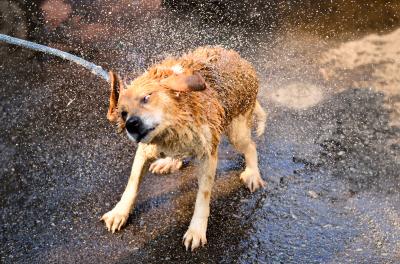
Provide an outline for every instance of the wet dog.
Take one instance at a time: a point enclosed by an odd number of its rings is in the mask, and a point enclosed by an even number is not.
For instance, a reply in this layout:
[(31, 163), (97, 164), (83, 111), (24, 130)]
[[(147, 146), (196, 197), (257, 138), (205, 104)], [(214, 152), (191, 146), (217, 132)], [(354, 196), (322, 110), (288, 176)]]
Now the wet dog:
[[(256, 134), (259, 136), (263, 134), (265, 128), (266, 114), (256, 99), (259, 85), (256, 73), (252, 66), (234, 51), (216, 47), (201, 47), (178, 58), (168, 58), (151, 68), (126, 87), (116, 74), (111, 73), (111, 93), (107, 118), (118, 125), (119, 132), (125, 131), (129, 138), (138, 144), (129, 180), (121, 199), (112, 210), (102, 216), (109, 231), (115, 232), (125, 224), (136, 199), (141, 177), (149, 170), (154, 173), (166, 173), (178, 170), (182, 165), (182, 157), (195, 157), (199, 162), (198, 175), (198, 189), (193, 216), (188, 229), (183, 238), (183, 242), (186, 248), (194, 249), (206, 243), (206, 232), (209, 213), (210, 197), (217, 165), (218, 147), (223, 134), (227, 135), (230, 142), (238, 151), (244, 154), (246, 163), (245, 169), (239, 177), (252, 192), (265, 185), (260, 175), (256, 147), (251, 137), (251, 130), (254, 119), (257, 123)], [(162, 152), (166, 157), (160, 158)]]

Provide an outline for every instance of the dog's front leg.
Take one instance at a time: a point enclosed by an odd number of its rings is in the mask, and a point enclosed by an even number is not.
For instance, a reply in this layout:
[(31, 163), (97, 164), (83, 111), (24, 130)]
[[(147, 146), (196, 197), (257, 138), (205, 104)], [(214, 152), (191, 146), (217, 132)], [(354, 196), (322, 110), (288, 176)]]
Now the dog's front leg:
[(210, 202), (211, 192), (214, 181), (215, 174), (217, 163), (217, 150), (212, 154), (203, 159), (200, 168), (200, 172), (198, 175), (198, 183), (199, 187), (196, 199), (194, 213), (188, 229), (183, 238), (183, 242), (187, 250), (190, 246), (192, 251), (193, 250), (201, 245), (203, 246), (207, 242), (206, 237), (207, 226), (210, 209)]
[(154, 158), (157, 154), (156, 147), (153, 145), (148, 145), (139, 143), (135, 156), (129, 180), (124, 192), (120, 200), (112, 210), (103, 215), (101, 219), (106, 223), (107, 229), (113, 233), (117, 230), (120, 230), (122, 226), (126, 223), (130, 212), (134, 205), (137, 195), (140, 182), (143, 175), (148, 170), (149, 164), (149, 159)]

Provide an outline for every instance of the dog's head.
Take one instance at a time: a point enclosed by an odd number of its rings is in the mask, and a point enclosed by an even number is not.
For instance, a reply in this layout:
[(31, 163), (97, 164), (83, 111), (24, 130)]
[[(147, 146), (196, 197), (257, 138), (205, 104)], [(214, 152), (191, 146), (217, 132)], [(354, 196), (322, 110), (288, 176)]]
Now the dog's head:
[(107, 116), (110, 121), (118, 124), (120, 133), (125, 130), (128, 136), (132, 141), (137, 142), (150, 143), (154, 137), (161, 133), (164, 129), (173, 124), (174, 120), (174, 111), (176, 111), (176, 101), (179, 97), (180, 93), (189, 93), (206, 89), (206, 84), (204, 79), (200, 74), (192, 72), (184, 72), (179, 69), (170, 68), (172, 69), (154, 69), (144, 74), (126, 86), (115, 73), (110, 72), (111, 91), (110, 96), (109, 108)]

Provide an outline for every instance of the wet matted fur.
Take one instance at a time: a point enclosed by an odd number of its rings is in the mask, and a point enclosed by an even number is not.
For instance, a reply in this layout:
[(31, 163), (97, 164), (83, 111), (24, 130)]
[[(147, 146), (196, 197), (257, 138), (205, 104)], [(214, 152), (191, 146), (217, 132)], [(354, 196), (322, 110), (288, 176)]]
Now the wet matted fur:
[[(190, 156), (199, 160), (198, 177), (198, 191), (196, 199), (194, 213), (188, 229), (183, 239), (185, 247), (193, 249), (205, 244), (211, 192), (217, 164), (218, 148), (222, 134), (226, 135), (234, 147), (245, 156), (246, 167), (239, 177), (252, 192), (265, 185), (258, 168), (256, 146), (251, 137), (251, 129), (254, 116), (257, 123), (256, 135), (264, 134), (266, 115), (256, 98), (259, 86), (255, 70), (247, 61), (241, 58), (237, 52), (219, 47), (201, 47), (178, 58), (168, 58), (158, 64), (153, 66), (126, 87), (116, 74), (111, 73), (111, 92), (108, 119), (117, 124), (120, 132), (126, 131), (129, 138), (138, 144), (130, 178), (121, 199), (114, 208), (102, 217), (108, 229), (113, 232), (120, 229), (126, 222), (136, 200), (141, 177), (149, 170), (155, 173), (166, 173), (178, 170), (182, 164), (181, 159)], [(161, 153), (166, 154), (166, 158), (160, 158)]]

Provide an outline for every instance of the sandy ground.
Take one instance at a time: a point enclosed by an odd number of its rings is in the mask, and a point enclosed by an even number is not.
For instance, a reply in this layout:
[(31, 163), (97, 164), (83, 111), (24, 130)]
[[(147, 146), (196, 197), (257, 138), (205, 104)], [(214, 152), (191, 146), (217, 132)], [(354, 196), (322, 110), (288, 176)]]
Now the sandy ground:
[(341, 44), (338, 48), (332, 49), (321, 55), (320, 62), (322, 65), (321, 72), (327, 81), (334, 80), (335, 87), (338, 91), (343, 90), (343, 87), (366, 88), (386, 94), (388, 107), (393, 111), (391, 117), (394, 125), (400, 126), (400, 47), (398, 44), (400, 41), (400, 30), (394, 30), (392, 33), (382, 35), (372, 34), (358, 40), (352, 41)]
[[(293, 108), (302, 109), (315, 105), (325, 97), (321, 90), (322, 86), (327, 88), (326, 93), (339, 93), (350, 88), (370, 89), (385, 95), (387, 107), (391, 113), (391, 122), (393, 126), (400, 126), (400, 80), (399, 76), (400, 68), (400, 49), (398, 44), (400, 40), (400, 29), (384, 34), (370, 34), (355, 40), (344, 41), (330, 40), (322, 40), (306, 33), (297, 31), (287, 38), (283, 38), (286, 43), (279, 43), (278, 48), (284, 50), (274, 50), (272, 59), (265, 64), (265, 68), (271, 74), (268, 86), (273, 87), (271, 95), (272, 100)], [(282, 62), (282, 55), (289, 51), (290, 60)], [(271, 78), (274, 74), (278, 74), (280, 78)], [(298, 63), (302, 63), (302, 68), (298, 67)], [(284, 76), (290, 71), (291, 76)], [(295, 55), (299, 51), (302, 55)], [(315, 49), (319, 51), (315, 54)], [(313, 83), (318, 83), (319, 87)]]

